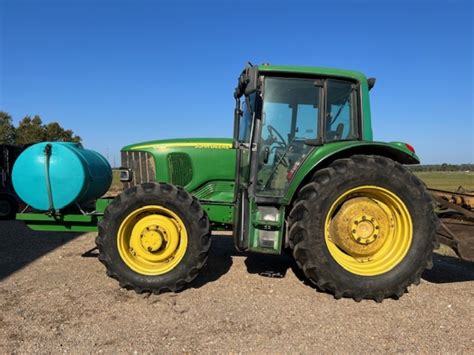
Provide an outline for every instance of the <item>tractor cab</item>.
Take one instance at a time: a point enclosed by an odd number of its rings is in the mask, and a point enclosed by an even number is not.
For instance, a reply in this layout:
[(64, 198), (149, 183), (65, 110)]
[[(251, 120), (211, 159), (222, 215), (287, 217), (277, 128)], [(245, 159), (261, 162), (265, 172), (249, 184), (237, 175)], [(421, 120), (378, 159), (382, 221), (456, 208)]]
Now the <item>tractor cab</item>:
[(361, 82), (357, 75), (342, 75), (338, 72), (327, 75), (322, 69), (320, 73), (301, 74), (301, 67), (298, 73), (292, 73), (292, 67), (250, 66), (242, 72), (234, 95), (236, 99), (234, 134), (235, 146), (237, 150), (237, 167), (236, 192), (238, 208), (236, 208), (234, 229), (238, 248), (262, 252), (279, 253), (283, 242), (285, 209), (286, 205), (284, 201), (295, 174), (308, 155), (319, 147), (332, 142), (362, 140), (362, 121), (360, 105)]

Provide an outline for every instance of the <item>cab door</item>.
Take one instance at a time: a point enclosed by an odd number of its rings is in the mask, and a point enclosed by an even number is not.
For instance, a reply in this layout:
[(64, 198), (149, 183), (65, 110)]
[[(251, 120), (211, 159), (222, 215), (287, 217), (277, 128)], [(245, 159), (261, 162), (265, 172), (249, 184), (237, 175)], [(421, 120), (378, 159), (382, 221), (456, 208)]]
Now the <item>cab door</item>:
[(304, 79), (269, 77), (265, 79), (265, 92), (262, 111), (261, 128), (259, 132), (258, 163), (254, 172), (256, 176), (256, 183), (255, 196), (262, 197), (282, 198), (287, 190), (293, 173), (313, 147), (304, 143), (309, 140), (316, 140), (319, 136), (320, 127), (319, 120), (323, 81), (311, 79)]
[(233, 231), (235, 242), (237, 249), (242, 250), (247, 249), (249, 210), (249, 190), (251, 166), (252, 156), (255, 152), (254, 134), (255, 120), (255, 109), (256, 93), (244, 97), (241, 101), (240, 107), (236, 110), (236, 122), (234, 136), (237, 155), (236, 181), (235, 186), (236, 205), (234, 211), (234, 218)]
[(317, 139), (321, 130), (320, 123), (320, 102), (322, 102), (323, 80), (296, 78), (264, 77), (262, 108), (255, 125), (255, 150), (252, 155), (249, 195), (247, 220), (248, 228), (248, 249), (257, 252), (280, 254), (283, 244), (285, 229), (286, 206), (281, 203), (289, 186), (292, 176), (308, 154), (314, 147), (306, 144), (307, 141)]

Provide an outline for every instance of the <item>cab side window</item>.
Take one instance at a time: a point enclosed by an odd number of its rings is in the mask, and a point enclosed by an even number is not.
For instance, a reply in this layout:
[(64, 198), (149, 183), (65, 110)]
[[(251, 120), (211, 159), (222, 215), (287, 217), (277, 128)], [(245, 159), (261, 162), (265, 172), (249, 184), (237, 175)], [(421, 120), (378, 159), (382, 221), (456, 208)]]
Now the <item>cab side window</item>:
[(355, 124), (356, 108), (356, 91), (354, 83), (339, 80), (329, 79), (327, 82), (327, 112), (325, 122), (325, 141), (329, 142), (332, 141), (352, 139), (357, 138), (357, 125)]

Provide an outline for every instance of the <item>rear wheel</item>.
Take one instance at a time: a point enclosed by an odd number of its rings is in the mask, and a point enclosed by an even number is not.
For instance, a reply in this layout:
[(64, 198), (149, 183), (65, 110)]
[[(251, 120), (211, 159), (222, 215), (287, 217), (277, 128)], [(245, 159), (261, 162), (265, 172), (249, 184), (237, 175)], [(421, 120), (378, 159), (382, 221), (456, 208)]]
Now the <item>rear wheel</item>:
[(295, 259), (307, 277), (321, 289), (332, 293), (337, 297), (351, 297), (358, 301), (365, 298), (381, 301), (387, 297), (400, 297), (412, 283), (419, 283), (422, 272), (431, 265), (431, 255), (435, 244), (435, 234), (437, 221), (432, 208), (431, 199), (422, 183), (401, 165), (387, 158), (376, 156), (355, 156), (348, 159), (337, 160), (328, 167), (317, 172), (311, 181), (301, 189), (290, 214), (290, 227), (289, 238)]
[(205, 264), (210, 246), (209, 222), (198, 201), (183, 189), (167, 184), (147, 183), (127, 190), (113, 201), (107, 209), (103, 220), (99, 225), (99, 235), (96, 241), (100, 253), (99, 260), (106, 266), (108, 275), (118, 280), (122, 288), (134, 289), (137, 293), (148, 292), (177, 291), (193, 280)]

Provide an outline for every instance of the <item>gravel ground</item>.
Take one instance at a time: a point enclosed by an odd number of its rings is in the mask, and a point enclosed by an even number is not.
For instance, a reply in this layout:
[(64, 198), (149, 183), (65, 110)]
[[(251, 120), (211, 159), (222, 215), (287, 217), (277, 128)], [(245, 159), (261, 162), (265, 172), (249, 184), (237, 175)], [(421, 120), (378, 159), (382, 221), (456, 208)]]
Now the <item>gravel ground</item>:
[[(434, 268), (424, 274), (421, 284), (397, 301), (389, 299), (380, 304), (370, 301), (335, 300), (331, 295), (319, 292), (305, 283), (289, 257), (283, 256), (273, 257), (236, 253), (229, 237), (214, 237), (208, 265), (191, 287), (177, 294), (141, 295), (120, 289), (115, 281), (106, 277), (104, 268), (95, 257), (93, 233), (82, 235), (32, 232), (19, 222), (1, 222), (0, 239), (0, 353), (21, 352), (135, 352), (296, 352), (311, 353), (315, 351), (327, 353), (342, 352), (474, 352), (474, 265), (461, 262), (454, 256), (436, 254)], [(284, 278), (272, 278), (261, 276), (264, 271), (281, 272)]]

